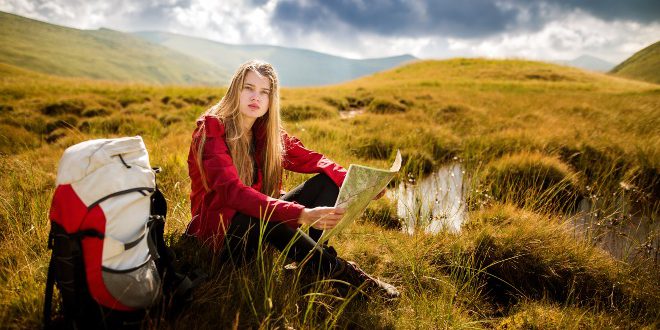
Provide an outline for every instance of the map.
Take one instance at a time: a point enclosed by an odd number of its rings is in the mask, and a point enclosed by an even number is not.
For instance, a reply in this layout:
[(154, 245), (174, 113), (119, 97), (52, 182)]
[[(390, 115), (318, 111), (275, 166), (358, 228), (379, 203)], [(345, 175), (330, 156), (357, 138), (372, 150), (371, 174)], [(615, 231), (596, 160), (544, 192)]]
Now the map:
[(393, 164), (389, 170), (378, 169), (359, 165), (351, 164), (344, 182), (341, 187), (335, 206), (346, 209), (346, 213), (337, 225), (332, 230), (325, 230), (323, 234), (319, 240), (319, 244), (322, 244), (351, 224), (362, 214), (367, 207), (370, 201), (380, 193), (387, 185), (400, 169), (402, 161), (400, 151), (397, 151), (397, 155)]

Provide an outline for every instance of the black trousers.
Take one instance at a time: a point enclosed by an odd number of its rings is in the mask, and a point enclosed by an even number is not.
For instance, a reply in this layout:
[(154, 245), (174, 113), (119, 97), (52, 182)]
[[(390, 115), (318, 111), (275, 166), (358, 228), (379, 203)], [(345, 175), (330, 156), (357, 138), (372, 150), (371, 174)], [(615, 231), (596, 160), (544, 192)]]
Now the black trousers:
[[(252, 260), (260, 248), (267, 243), (284, 253), (291, 259), (300, 262), (306, 260), (310, 267), (326, 275), (330, 274), (337, 264), (335, 249), (324, 246), (317, 246), (316, 242), (322, 234), (321, 230), (310, 228), (309, 236), (300, 230), (294, 229), (281, 222), (265, 221), (238, 212), (232, 219), (225, 237), (224, 248), (222, 252), (222, 259), (230, 261), (238, 265)], [(288, 201), (294, 201), (308, 208), (320, 206), (334, 206), (339, 190), (335, 183), (326, 174), (318, 174), (292, 190), (280, 199)]]

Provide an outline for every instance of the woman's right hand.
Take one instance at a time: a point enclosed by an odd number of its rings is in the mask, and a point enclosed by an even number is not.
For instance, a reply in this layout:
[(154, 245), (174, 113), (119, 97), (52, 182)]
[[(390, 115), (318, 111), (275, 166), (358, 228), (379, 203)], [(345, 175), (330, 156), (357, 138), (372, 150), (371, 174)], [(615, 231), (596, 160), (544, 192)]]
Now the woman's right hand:
[(305, 208), (301, 214), (298, 220), (299, 224), (308, 225), (320, 230), (330, 229), (334, 228), (341, 219), (345, 213), (345, 209), (341, 208), (331, 207), (317, 207), (313, 208)]

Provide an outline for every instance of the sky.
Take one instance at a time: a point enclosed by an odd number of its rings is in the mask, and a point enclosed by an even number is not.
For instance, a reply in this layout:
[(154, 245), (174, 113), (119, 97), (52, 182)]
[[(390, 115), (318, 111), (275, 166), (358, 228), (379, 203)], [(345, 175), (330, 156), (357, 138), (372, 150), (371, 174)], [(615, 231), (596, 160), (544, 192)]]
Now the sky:
[(159, 30), (234, 44), (263, 44), (302, 48), (357, 59), (410, 54), (419, 58), (481, 57), (498, 58), (522, 58), (551, 61), (570, 60), (582, 55), (591, 55), (616, 64), (643, 48), (660, 40), (660, 0), (559, 0), (555, 1), (515, 0), (371, 0), (84, 0), (0, 0), (0, 10), (60, 25), (82, 29), (107, 28), (126, 32)]

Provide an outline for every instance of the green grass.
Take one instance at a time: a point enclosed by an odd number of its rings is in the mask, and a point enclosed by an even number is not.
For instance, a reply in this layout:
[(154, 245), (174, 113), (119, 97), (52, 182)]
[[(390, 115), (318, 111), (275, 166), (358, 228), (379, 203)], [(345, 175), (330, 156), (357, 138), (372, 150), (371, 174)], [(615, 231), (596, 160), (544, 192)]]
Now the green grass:
[(660, 84), (660, 41), (659, 41), (637, 52), (611, 70), (611, 73), (618, 76), (641, 80), (653, 83)]
[(168, 84), (215, 85), (227, 83), (229, 77), (228, 73), (208, 63), (171, 50), (165, 47), (153, 44), (131, 35), (107, 29), (91, 30), (81, 30), (54, 25), (6, 13), (0, 12), (0, 43), (12, 46), (0, 48), (0, 62), (44, 73), (61, 76), (123, 81), (133, 81), (157, 84)]
[[(282, 103), (286, 129), (301, 139), (307, 147), (321, 152), (343, 165), (357, 163), (384, 168), (390, 165), (398, 148), (406, 158), (402, 178), (418, 178), (452, 161), (462, 162), (473, 203), (461, 232), (417, 233), (409, 235), (396, 229), (392, 201), (374, 202), (363, 218), (333, 242), (340, 255), (358, 262), (364, 269), (397, 285), (403, 293), (399, 302), (343, 300), (325, 283), (302, 273), (285, 271), (283, 255), (268, 249), (256, 262), (237, 269), (219, 263), (201, 248), (178, 241), (190, 218), (187, 154), (195, 119), (224, 94), (224, 88), (157, 86), (53, 77), (0, 64), (0, 256), (0, 324), (16, 328), (39, 328), (47, 261), (48, 215), (59, 157), (67, 146), (92, 138), (142, 134), (149, 151), (152, 165), (164, 168), (158, 182), (170, 203), (166, 234), (182, 259), (209, 272), (210, 279), (196, 292), (194, 303), (170, 319), (155, 311), (146, 322), (146, 328), (211, 327), (378, 328), (603, 328), (656, 327), (660, 321), (658, 302), (657, 224), (648, 236), (652, 250), (639, 250), (631, 260), (617, 260), (597, 246), (598, 237), (576, 238), (569, 221), (576, 195), (588, 198), (594, 204), (594, 226), (604, 224), (616, 232), (618, 220), (643, 215), (654, 225), (659, 209), (658, 170), (660, 166), (660, 89), (655, 85), (536, 62), (505, 60), (459, 59), (418, 62), (351, 82), (324, 88), (284, 89)], [(283, 186), (290, 189), (310, 176), (288, 172)], [(361, 109), (367, 111), (350, 118), (339, 117), (341, 112)]]

